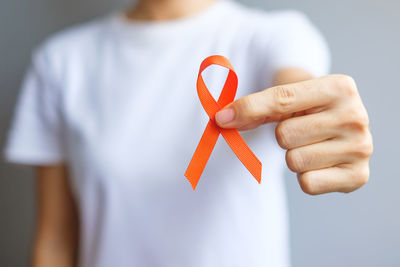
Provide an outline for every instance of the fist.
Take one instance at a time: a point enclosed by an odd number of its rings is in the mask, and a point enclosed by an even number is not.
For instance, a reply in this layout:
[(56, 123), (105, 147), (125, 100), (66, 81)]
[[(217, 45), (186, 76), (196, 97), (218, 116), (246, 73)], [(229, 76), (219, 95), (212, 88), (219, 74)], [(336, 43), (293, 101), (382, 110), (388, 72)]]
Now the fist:
[(359, 95), (356, 84), (351, 77), (344, 75), (330, 75), (321, 78), (290, 84), (277, 86), (246, 96), (235, 101), (225, 107), (215, 115), (215, 120), (220, 127), (227, 128), (235, 128), (239, 130), (248, 130), (270, 122), (278, 122), (275, 132), (277, 141), (282, 148), (286, 150), (286, 161), (290, 170), (297, 173), (299, 183), (303, 191), (308, 194), (314, 195), (331, 192), (350, 192), (356, 190), (367, 182), (369, 178), (369, 159), (373, 151), (372, 137), (369, 128), (369, 119), (365, 108)]

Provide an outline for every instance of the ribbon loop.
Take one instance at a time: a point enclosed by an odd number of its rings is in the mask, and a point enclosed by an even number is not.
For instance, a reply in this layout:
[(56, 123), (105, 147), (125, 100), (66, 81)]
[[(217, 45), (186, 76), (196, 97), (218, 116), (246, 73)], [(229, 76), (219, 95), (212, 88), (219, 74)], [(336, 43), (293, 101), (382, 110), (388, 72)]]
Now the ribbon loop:
[[(261, 176), (262, 164), (257, 158), (247, 145), (236, 129), (224, 129), (219, 127), (214, 120), (215, 114), (225, 106), (233, 101), (236, 94), (238, 83), (238, 78), (229, 60), (222, 56), (218, 55), (214, 55), (204, 59), (200, 66), (197, 82), (197, 92), (202, 105), (204, 109), (207, 113), (210, 119), (203, 134), (185, 173), (185, 175), (195, 191), (198, 182), (210, 156), (220, 134), (222, 135), (235, 154), (259, 183), (261, 182)], [(220, 95), (217, 102), (213, 97), (206, 86), (202, 77), (202, 72), (211, 65), (218, 65), (229, 69), (228, 75)]]

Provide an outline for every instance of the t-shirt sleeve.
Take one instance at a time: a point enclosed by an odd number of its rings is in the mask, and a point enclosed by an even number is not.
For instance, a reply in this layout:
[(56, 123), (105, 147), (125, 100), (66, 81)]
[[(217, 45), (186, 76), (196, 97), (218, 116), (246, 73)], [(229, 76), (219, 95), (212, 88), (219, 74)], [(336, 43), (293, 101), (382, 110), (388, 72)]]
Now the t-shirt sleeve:
[(271, 76), (281, 69), (291, 67), (300, 68), (307, 71), (315, 77), (319, 77), (328, 74), (330, 69), (330, 54), (328, 46), (324, 38), (317, 28), (315, 27), (305, 15), (300, 12), (294, 11), (285, 11), (280, 14), (276, 14), (267, 21), (272, 22), (275, 26), (273, 32), (269, 32), (268, 38), (263, 37), (264, 33), (259, 32), (261, 40), (267, 40), (262, 43), (265, 56), (262, 60), (266, 60), (267, 68)]
[(62, 120), (60, 104), (60, 88), (56, 81), (50, 58), (44, 49), (40, 49), (33, 54), (31, 64), (25, 76), (15, 110), (13, 119), (9, 131), (4, 153), (6, 160), (10, 162), (31, 165), (45, 165), (59, 163), (64, 161), (65, 157), (62, 134)]

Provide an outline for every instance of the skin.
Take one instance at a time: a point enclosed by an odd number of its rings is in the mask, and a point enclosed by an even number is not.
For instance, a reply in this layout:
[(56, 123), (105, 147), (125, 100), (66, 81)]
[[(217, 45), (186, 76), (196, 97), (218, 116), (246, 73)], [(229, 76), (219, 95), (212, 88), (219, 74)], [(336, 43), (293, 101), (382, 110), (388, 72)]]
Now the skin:
[(40, 166), (36, 167), (37, 214), (36, 219), (36, 228), (32, 259), (32, 266), (37, 267), (68, 267), (77, 266), (78, 236), (79, 238), (78, 216), (76, 204), (73, 198), (69, 185), (67, 167), (63, 165), (55, 165), (53, 166)]
[(140, 0), (132, 9), (127, 12), (126, 17), (133, 20), (154, 21), (164, 21), (168, 20), (181, 18), (187, 16), (189, 16), (202, 11), (212, 4), (215, 0), (149, 0)]
[[(276, 86), (241, 98), (228, 105), (214, 116), (219, 127), (228, 128), (236, 128), (240, 130), (248, 130), (256, 128), (266, 123), (278, 122), (275, 132), (277, 141), (282, 148), (286, 150), (286, 162), (289, 169), (296, 173), (302, 190), (307, 194), (314, 195), (332, 192), (350, 192), (356, 190), (367, 182), (369, 178), (369, 159), (373, 150), (372, 138), (370, 133), (368, 115), (359, 95), (356, 84), (352, 78), (346, 75), (329, 75), (324, 77)], [(301, 71), (291, 70), (282, 70), (277, 76), (278, 80), (285, 82), (287, 78), (301, 76)]]
[[(372, 140), (368, 125), (368, 116), (358, 93), (356, 84), (351, 77), (344, 75), (331, 75), (316, 79), (304, 70), (293, 68), (279, 70), (275, 76), (275, 86), (257, 93), (246, 96), (235, 101), (216, 114), (216, 120), (220, 127), (247, 130), (253, 129), (270, 122), (278, 122), (276, 129), (276, 139), (280, 146), (287, 150), (286, 161), (289, 168), (298, 174), (299, 184), (304, 192), (313, 195), (331, 192), (351, 192), (366, 183), (369, 177), (369, 161), (372, 151)], [(79, 215), (68, 181), (68, 169), (66, 165), (36, 166), (37, 202), (38, 206), (36, 230), (31, 267), (77, 267), (79, 231)], [(142, 0), (126, 14), (127, 19), (160, 21), (178, 18), (199, 12), (211, 4), (214, 0)]]

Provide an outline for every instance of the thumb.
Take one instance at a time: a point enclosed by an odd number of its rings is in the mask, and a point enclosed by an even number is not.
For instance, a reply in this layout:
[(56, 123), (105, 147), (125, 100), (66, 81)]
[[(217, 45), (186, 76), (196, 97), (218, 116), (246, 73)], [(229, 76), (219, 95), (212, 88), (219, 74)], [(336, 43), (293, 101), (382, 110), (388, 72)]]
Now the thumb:
[(327, 83), (322, 83), (322, 80), (317, 79), (296, 83), (272, 87), (256, 93), (245, 96), (231, 103), (215, 114), (215, 119), (219, 127), (228, 128), (242, 128), (247, 125), (257, 122), (259, 124), (267, 122), (278, 121), (288, 117), (297, 112), (328, 104), (332, 101), (332, 94)]
[(262, 120), (263, 122), (266, 114), (264, 99), (259, 96), (260, 93), (253, 94), (240, 98), (224, 107), (224, 108), (215, 114), (215, 120), (218, 126), (225, 128), (236, 128), (240, 129), (250, 124), (253, 124), (258, 121), (260, 125)]

